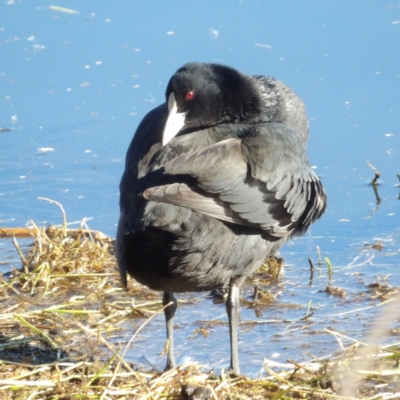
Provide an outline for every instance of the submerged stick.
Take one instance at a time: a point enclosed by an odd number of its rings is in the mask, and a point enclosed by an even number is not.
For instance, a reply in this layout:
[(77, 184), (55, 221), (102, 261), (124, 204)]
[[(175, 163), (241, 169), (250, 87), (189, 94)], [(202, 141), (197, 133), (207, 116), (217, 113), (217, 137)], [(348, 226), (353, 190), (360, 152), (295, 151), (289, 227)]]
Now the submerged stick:
[(14, 237), (19, 238), (27, 238), (34, 237), (33, 229), (29, 228), (0, 228), (0, 238), (12, 238)]
[(378, 184), (378, 179), (381, 175), (379, 171), (371, 164), (368, 162), (367, 161), (367, 165), (373, 169), (375, 173), (375, 175), (372, 181), (371, 182), (372, 188), (373, 186), (374, 193), (376, 200), (376, 205), (374, 209), (370, 215), (368, 216), (371, 217), (377, 211), (381, 203), (381, 199), (379, 196), (378, 189), (377, 189), (379, 182)]
[[(25, 227), (9, 228), (5, 227), (1, 228), (0, 226), (0, 238), (11, 238), (15, 237), (18, 238), (31, 238), (35, 237), (36, 228)], [(72, 236), (77, 235), (80, 233), (88, 237), (91, 237), (95, 240), (104, 240), (108, 238), (105, 234), (100, 231), (94, 230), (82, 231), (82, 229), (66, 229), (66, 236)], [(45, 230), (46, 233), (50, 238), (55, 236), (58, 229), (60, 229), (55, 226), (48, 226)]]

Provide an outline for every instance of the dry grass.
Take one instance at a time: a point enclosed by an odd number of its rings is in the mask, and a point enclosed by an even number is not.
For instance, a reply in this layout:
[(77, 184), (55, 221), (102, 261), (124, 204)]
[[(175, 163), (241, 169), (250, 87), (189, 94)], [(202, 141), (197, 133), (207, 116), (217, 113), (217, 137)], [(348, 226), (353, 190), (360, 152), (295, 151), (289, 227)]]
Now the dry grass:
[[(164, 373), (138, 370), (124, 361), (124, 354), (130, 343), (118, 346), (106, 339), (120, 331), (125, 320), (136, 321), (136, 330), (131, 340), (133, 342), (140, 331), (162, 308), (160, 295), (130, 280), (128, 293), (121, 289), (113, 253), (113, 243), (109, 238), (93, 237), (84, 225), (76, 231), (67, 231), (65, 218), (62, 228), (39, 228), (32, 222), (30, 226), (33, 242), (27, 254), (20, 252), (22, 268), (6, 278), (0, 278), (0, 399), (149, 399), (172, 398), (195, 399), (276, 399), (299, 398), (319, 399), (342, 398), (400, 398), (399, 369), (400, 347), (394, 345), (382, 347), (377, 344), (373, 346), (353, 340), (354, 344), (329, 358), (301, 365), (292, 360), (284, 365), (276, 365), (265, 359), (262, 372), (269, 372), (268, 378), (252, 379), (226, 376), (223, 372), (219, 377), (197, 365), (185, 365)], [(282, 262), (276, 259), (269, 267), (263, 266), (254, 278), (258, 284), (265, 284), (272, 268), (278, 275)], [(351, 371), (358, 386), (346, 396), (340, 394)], [(267, 293), (260, 289), (255, 293), (255, 303), (270, 301)], [(340, 340), (340, 332), (329, 332)], [(17, 250), (19, 243), (14, 239)]]

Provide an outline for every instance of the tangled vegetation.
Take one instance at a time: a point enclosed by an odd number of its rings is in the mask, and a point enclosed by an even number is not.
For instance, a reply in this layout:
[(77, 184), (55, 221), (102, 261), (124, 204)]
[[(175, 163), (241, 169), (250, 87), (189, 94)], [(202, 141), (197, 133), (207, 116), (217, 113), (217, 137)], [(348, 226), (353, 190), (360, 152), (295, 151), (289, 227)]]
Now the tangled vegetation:
[[(396, 344), (386, 346), (374, 345), (352, 340), (353, 344), (328, 358), (301, 364), (291, 360), (280, 370), (264, 361), (263, 376), (258, 379), (230, 376), (222, 372), (219, 376), (198, 365), (183, 365), (167, 372), (145, 371), (123, 360), (125, 353), (149, 321), (162, 311), (161, 295), (130, 280), (128, 293), (121, 288), (113, 252), (114, 242), (98, 232), (90, 232), (83, 222), (79, 229), (68, 231), (64, 213), (63, 227), (37, 227), (32, 221), (27, 229), (33, 242), (26, 254), (22, 253), (14, 236), (14, 243), (20, 254), (22, 267), (0, 278), (0, 399), (152, 399), (171, 398), (194, 399), (278, 399), (297, 398), (320, 399), (342, 399), (357, 398), (380, 399), (400, 398), (399, 373), (400, 347)], [(264, 265), (253, 278), (265, 285), (272, 275), (278, 276), (283, 262), (275, 259)], [(113, 333), (123, 330), (123, 325), (127, 320), (136, 321), (136, 329), (129, 343), (117, 344), (110, 339)], [(255, 290), (254, 301), (270, 301), (268, 290)], [(397, 304), (397, 289), (386, 293), (385, 301)], [(338, 332), (328, 332), (336, 337), (346, 336)], [(3, 229), (2, 236), (8, 235)]]

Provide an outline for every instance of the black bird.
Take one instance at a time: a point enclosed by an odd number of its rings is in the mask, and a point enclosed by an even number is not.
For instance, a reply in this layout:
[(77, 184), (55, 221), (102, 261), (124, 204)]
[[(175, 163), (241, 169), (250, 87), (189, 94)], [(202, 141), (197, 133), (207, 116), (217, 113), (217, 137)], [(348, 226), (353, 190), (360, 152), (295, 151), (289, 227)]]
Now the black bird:
[(229, 320), (231, 351), (230, 371), (239, 375), (237, 332), (239, 313), (239, 291), (246, 277), (254, 272), (268, 256), (275, 254), (289, 237), (304, 233), (314, 221), (322, 215), (326, 207), (326, 194), (319, 179), (310, 167), (306, 151), (308, 123), (304, 105), (292, 90), (279, 81), (262, 76), (249, 76), (229, 67), (216, 64), (188, 63), (177, 71), (169, 81), (166, 92), (166, 102), (148, 113), (141, 122), (127, 152), (125, 169), (120, 185), (120, 216), (117, 235), (117, 258), (122, 282), (126, 287), (127, 273), (152, 289), (163, 291), (163, 305), (173, 303), (165, 309), (169, 348), (166, 369), (175, 367), (173, 332), (173, 319), (177, 306), (173, 292), (203, 291), (229, 287), (226, 307)]

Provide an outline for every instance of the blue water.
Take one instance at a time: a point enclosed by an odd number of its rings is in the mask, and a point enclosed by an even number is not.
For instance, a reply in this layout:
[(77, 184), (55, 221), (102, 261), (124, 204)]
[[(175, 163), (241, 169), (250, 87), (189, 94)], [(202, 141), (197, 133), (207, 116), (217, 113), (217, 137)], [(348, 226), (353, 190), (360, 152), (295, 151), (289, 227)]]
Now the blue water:
[[(331, 323), (329, 315), (354, 309), (356, 305), (320, 292), (328, 283), (326, 272), (309, 287), (307, 257), (317, 258), (316, 247), (330, 260), (335, 270), (332, 284), (348, 289), (350, 300), (366, 289), (366, 285), (389, 274), (389, 284), (399, 285), (400, 243), (400, 190), (397, 176), (400, 172), (400, 6), (396, 3), (355, 1), (257, 1), (173, 2), (121, 0), (117, 2), (88, 0), (81, 2), (65, 0), (55, 5), (76, 11), (50, 9), (50, 3), (40, 0), (2, 0), (0, 4), (0, 128), (11, 129), (0, 133), (0, 226), (19, 227), (33, 219), (38, 225), (61, 223), (61, 214), (56, 206), (38, 200), (38, 195), (63, 203), (69, 221), (79, 221), (84, 217), (91, 218), (89, 226), (114, 237), (118, 215), (118, 183), (124, 167), (125, 152), (138, 124), (147, 111), (164, 101), (166, 83), (175, 70), (188, 61), (210, 61), (224, 63), (250, 74), (263, 74), (276, 77), (291, 86), (306, 103), (310, 119), (309, 157), (328, 193), (329, 209), (306, 236), (287, 245), (281, 253), (287, 266), (277, 303), (300, 303), (303, 309), (288, 309), (273, 306), (265, 310), (263, 318), (285, 318), (297, 321), (305, 315), (310, 299), (317, 308), (314, 316), (316, 329)], [(307, 351), (321, 356), (338, 349), (337, 342), (326, 334), (315, 334), (310, 338), (308, 329), (293, 330), (299, 324), (294, 322), (243, 327), (240, 344), (243, 372), (253, 374), (260, 368), (263, 357), (284, 361), (288, 356), (300, 360)], [(177, 351), (181, 361), (188, 358), (220, 366), (227, 365), (228, 345), (227, 327), (212, 327), (209, 338), (188, 339), (197, 327), (196, 321), (224, 317), (224, 305), (213, 305), (201, 295), (192, 294), (191, 298), (201, 299), (196, 305), (183, 305), (177, 314)], [(161, 316), (141, 337), (130, 357), (136, 362), (143, 362), (143, 356), (162, 369), (164, 358), (159, 356), (164, 340), (164, 324)], [(357, 320), (340, 318), (336, 329), (351, 330), (361, 336), (374, 313), (367, 309)], [(11, 264), (18, 266), (18, 258), (9, 241), (0, 240), (0, 271), (7, 271)], [(378, 189), (381, 203), (377, 211), (375, 194), (369, 183), (375, 175), (367, 162), (377, 167), (382, 175)], [(364, 246), (379, 241), (385, 246), (381, 253)], [(255, 320), (254, 310), (242, 310), (242, 320)]]

